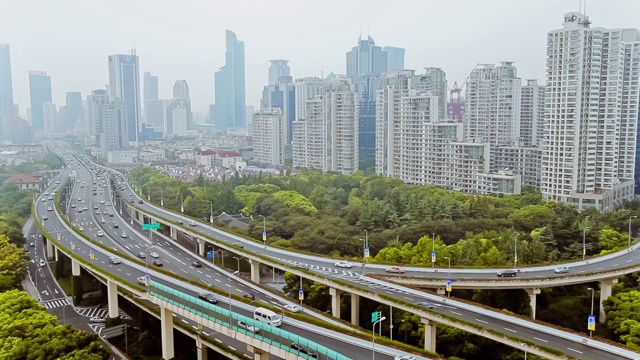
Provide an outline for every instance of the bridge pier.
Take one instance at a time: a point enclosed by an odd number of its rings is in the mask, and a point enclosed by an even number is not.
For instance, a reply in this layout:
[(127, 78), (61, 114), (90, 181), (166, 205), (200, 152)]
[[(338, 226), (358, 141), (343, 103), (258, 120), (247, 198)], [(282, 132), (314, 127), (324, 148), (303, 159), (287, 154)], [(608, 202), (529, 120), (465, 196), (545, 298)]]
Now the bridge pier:
[(247, 345), (247, 347), (248, 351), (253, 353), (254, 355), (253, 359), (256, 360), (269, 360), (269, 353), (261, 350), (250, 345)]
[(72, 275), (75, 276), (80, 276), (81, 272), (80, 267), (80, 263), (76, 260), (72, 258), (71, 260), (72, 270)]
[(46, 244), (46, 255), (47, 259), (51, 260), (53, 258), (54, 254), (54, 249), (53, 244), (51, 240), (47, 239)]
[(250, 268), (251, 280), (253, 282), (259, 284), (260, 282), (260, 262), (257, 262), (259, 261), (253, 259), (249, 259)]
[(201, 257), (205, 257), (205, 246), (206, 242), (204, 239), (196, 238), (197, 244), (197, 248), (198, 246), (197, 252)]
[(342, 291), (334, 288), (330, 288), (331, 302), (332, 315), (337, 318), (341, 318), (341, 299)]
[(613, 284), (618, 283), (618, 279), (605, 279), (599, 281), (600, 285), (600, 289), (599, 312), (599, 316), (598, 320), (600, 323), (604, 323), (606, 319), (606, 315), (603, 304), (605, 300), (607, 300), (609, 296), (611, 296)]
[(174, 239), (172, 240), (177, 240), (177, 229), (173, 226), (171, 226), (170, 229), (170, 238)]
[(201, 341), (199, 336), (196, 341), (197, 353), (197, 360), (208, 360), (208, 351), (206, 345), (204, 345)]
[(162, 351), (162, 355), (163, 359), (168, 360), (175, 358), (174, 349), (173, 326), (173, 314), (171, 310), (167, 308), (162, 307), (160, 308), (161, 316), (161, 333)]
[(436, 322), (424, 318), (420, 320), (425, 326), (425, 332), (424, 349), (428, 351), (436, 352)]
[(54, 246), (54, 257), (55, 261), (59, 261), (59, 252), (58, 248)]
[(145, 223), (144, 222), (144, 214), (142, 212), (136, 211), (138, 215), (138, 219), (141, 224)]
[(119, 315), (117, 284), (113, 281), (107, 278), (107, 287), (108, 309), (108, 318), (117, 318)]
[(537, 294), (540, 294), (541, 290), (540, 288), (526, 288), (525, 290), (529, 296), (530, 298), (530, 304), (532, 311), (532, 317), (534, 320), (536, 316)]
[(356, 326), (359, 326), (359, 320), (360, 308), (359, 295), (352, 293), (351, 294), (351, 323)]

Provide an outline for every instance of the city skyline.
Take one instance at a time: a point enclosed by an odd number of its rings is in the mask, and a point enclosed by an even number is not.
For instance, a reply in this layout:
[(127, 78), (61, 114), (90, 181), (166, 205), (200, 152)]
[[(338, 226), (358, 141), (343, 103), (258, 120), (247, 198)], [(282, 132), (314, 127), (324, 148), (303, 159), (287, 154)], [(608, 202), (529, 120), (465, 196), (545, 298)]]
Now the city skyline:
[[(293, 78), (327, 75), (332, 71), (341, 74), (345, 72), (344, 54), (356, 44), (358, 36), (370, 35), (380, 44), (405, 48), (405, 68), (419, 70), (425, 67), (441, 67), (446, 71), (450, 86), (455, 81), (462, 83), (476, 63), (496, 63), (500, 61), (514, 61), (522, 77), (544, 80), (545, 34), (550, 29), (559, 27), (558, 14), (579, 10), (579, 0), (547, 1), (519, 4), (515, 8), (507, 1), (477, 4), (467, 1), (437, 5), (408, 3), (412, 9), (403, 17), (388, 17), (387, 12), (388, 4), (380, 1), (341, 3), (329, 1), (322, 4), (284, 1), (279, 8), (286, 21), (281, 24), (263, 16), (269, 5), (258, 2), (248, 1), (224, 5), (224, 11), (214, 11), (204, 2), (194, 2), (185, 7), (184, 17), (173, 17), (175, 9), (163, 4), (140, 2), (129, 8), (129, 13), (117, 13), (127, 25), (118, 30), (108, 26), (111, 13), (119, 9), (117, 1), (97, 17), (69, 17), (64, 8), (74, 8), (80, 14), (88, 5), (79, 1), (69, 0), (70, 6), (61, 7), (42, 1), (36, 1), (44, 11), (34, 14), (31, 10), (34, 4), (13, 3), (5, 7), (14, 15), (0, 23), (0, 42), (11, 46), (14, 99), (24, 117), (29, 106), (28, 70), (44, 70), (52, 77), (54, 103), (59, 106), (64, 104), (66, 92), (79, 91), (85, 94), (103, 86), (108, 75), (104, 66), (104, 58), (110, 54), (129, 53), (134, 46), (140, 59), (140, 73), (148, 71), (159, 77), (160, 98), (170, 99), (173, 82), (185, 78), (190, 84), (194, 111), (205, 112), (214, 101), (213, 74), (224, 65), (224, 38), (220, 34), (226, 29), (233, 30), (246, 45), (246, 89), (247, 105), (258, 105), (263, 86), (268, 84), (269, 59), (289, 59)], [(592, 1), (588, 3), (587, 14), (600, 26), (608, 28), (625, 27), (640, 27), (633, 14), (640, 12), (640, 5), (632, 1)], [(335, 26), (318, 31), (314, 24), (325, 24), (325, 18), (331, 14)], [(37, 23), (50, 30), (35, 37), (29, 24)], [(340, 21), (350, 17), (352, 7), (360, 13), (359, 21)], [(449, 15), (425, 18), (422, 9)], [(163, 22), (174, 22), (170, 32), (163, 33)], [(242, 16), (230, 17), (224, 14), (234, 11)], [(148, 11), (152, 6), (154, 17), (148, 17)], [(333, 11), (338, 5), (343, 10), (338, 13)], [(494, 7), (501, 7), (503, 12), (495, 12)], [(145, 21), (134, 20), (144, 16)]]

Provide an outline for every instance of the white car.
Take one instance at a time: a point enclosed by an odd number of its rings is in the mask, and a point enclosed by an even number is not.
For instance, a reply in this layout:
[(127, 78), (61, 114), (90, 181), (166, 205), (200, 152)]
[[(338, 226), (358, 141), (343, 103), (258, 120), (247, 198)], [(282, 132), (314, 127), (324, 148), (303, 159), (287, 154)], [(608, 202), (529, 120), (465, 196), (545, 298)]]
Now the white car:
[(346, 268), (352, 268), (353, 265), (349, 262), (345, 261), (339, 261), (335, 263), (335, 267)]
[(97, 234), (98, 237), (102, 237), (104, 236), (104, 232), (102, 231), (98, 231)]
[(136, 280), (139, 284), (147, 286), (146, 285), (146, 280), (144, 276), (140, 277), (139, 276)]
[(254, 326), (249, 325), (242, 321), (238, 321), (238, 327), (254, 333), (258, 333), (260, 330), (260, 329)]
[(569, 267), (567, 266), (559, 266), (555, 268), (554, 271), (557, 274), (568, 273), (569, 271)]
[(411, 355), (398, 355), (394, 357), (394, 360), (417, 360), (417, 358), (415, 356)]
[(84, 231), (84, 227), (81, 226), (77, 229), (80, 231)]
[(91, 323), (105, 323), (106, 321), (106, 319), (101, 317), (91, 317), (90, 320)]
[(122, 238), (126, 238), (129, 236), (124, 232), (122, 232), (121, 236)]
[(155, 258), (159, 258), (159, 254), (156, 252), (151, 252), (149, 253), (150, 257)]
[(120, 264), (121, 262), (120, 258), (113, 256), (109, 258), (109, 263), (112, 264)]
[(296, 313), (301, 311), (304, 309), (300, 306), (295, 304), (288, 304), (284, 306), (285, 309), (292, 312), (296, 312)]
[(45, 263), (44, 259), (40, 259), (39, 264), (40, 267), (42, 267), (46, 266), (46, 261)]
[(197, 226), (197, 223), (195, 221), (191, 220), (188, 222), (189, 226)]

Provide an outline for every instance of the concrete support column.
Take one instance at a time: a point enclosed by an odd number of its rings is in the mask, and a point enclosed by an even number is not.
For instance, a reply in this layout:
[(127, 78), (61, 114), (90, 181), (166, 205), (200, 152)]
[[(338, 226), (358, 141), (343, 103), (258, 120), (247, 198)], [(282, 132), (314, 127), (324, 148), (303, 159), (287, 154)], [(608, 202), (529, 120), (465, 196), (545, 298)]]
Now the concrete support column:
[(72, 258), (71, 260), (72, 268), (72, 275), (75, 276), (80, 276), (81, 272), (80, 267), (80, 263), (76, 260)]
[(421, 319), (421, 323), (425, 325), (425, 332), (424, 349), (428, 351), (436, 352), (436, 322), (426, 319)]
[(201, 342), (199, 338), (196, 340), (197, 352), (197, 360), (208, 360), (208, 351), (206, 345), (205, 345)]
[(540, 288), (526, 288), (525, 290), (529, 296), (530, 298), (530, 304), (532, 311), (532, 318), (535, 319), (536, 315), (536, 306), (537, 294), (540, 294), (541, 291)]
[(46, 244), (46, 255), (48, 259), (52, 259), (54, 255), (54, 251), (53, 242), (52, 244), (51, 240), (47, 239)]
[(351, 296), (351, 323), (356, 326), (359, 326), (359, 322), (360, 318), (359, 319), (360, 310), (359, 295), (352, 293)]
[(251, 276), (251, 281), (258, 284), (260, 283), (260, 264), (257, 260), (249, 259)]
[(117, 318), (119, 315), (117, 284), (109, 279), (107, 279), (107, 287), (108, 309), (108, 318)]
[(603, 302), (608, 299), (612, 292), (612, 284), (618, 283), (618, 279), (605, 279), (600, 281), (600, 289), (599, 312), (599, 316), (598, 320), (600, 323), (604, 323), (606, 319), (606, 314), (604, 308)]
[(55, 261), (59, 261), (59, 251), (57, 247), (54, 247), (54, 257)]
[(175, 358), (174, 351), (173, 324), (173, 316), (172, 311), (167, 308), (161, 307), (161, 333), (162, 351), (162, 355), (163, 359), (168, 360)]
[(136, 212), (138, 213), (138, 219), (140, 223), (144, 223), (144, 214), (140, 212)]
[(247, 347), (248, 351), (253, 353), (254, 355), (253, 359), (256, 360), (269, 360), (269, 353), (256, 348), (250, 345), (247, 345)]
[(340, 318), (341, 314), (341, 299), (342, 291), (334, 288), (330, 288), (331, 302), (332, 315), (337, 318)]
[(170, 236), (173, 240), (177, 240), (177, 229), (175, 227), (171, 226), (170, 229)]
[(197, 241), (198, 249), (198, 253), (199, 255), (204, 257), (205, 255), (205, 247), (206, 241), (203, 239), (201, 239), (197, 238), (196, 241)]

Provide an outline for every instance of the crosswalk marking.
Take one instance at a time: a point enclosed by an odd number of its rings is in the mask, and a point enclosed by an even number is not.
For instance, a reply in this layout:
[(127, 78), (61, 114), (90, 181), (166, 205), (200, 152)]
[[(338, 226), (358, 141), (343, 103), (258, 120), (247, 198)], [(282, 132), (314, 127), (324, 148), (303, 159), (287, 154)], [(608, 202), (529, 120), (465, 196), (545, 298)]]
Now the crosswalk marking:
[(46, 308), (47, 309), (51, 309), (61, 307), (63, 307), (70, 304), (68, 300), (69, 299), (59, 299), (55, 300), (52, 300), (44, 302), (43, 304)]

